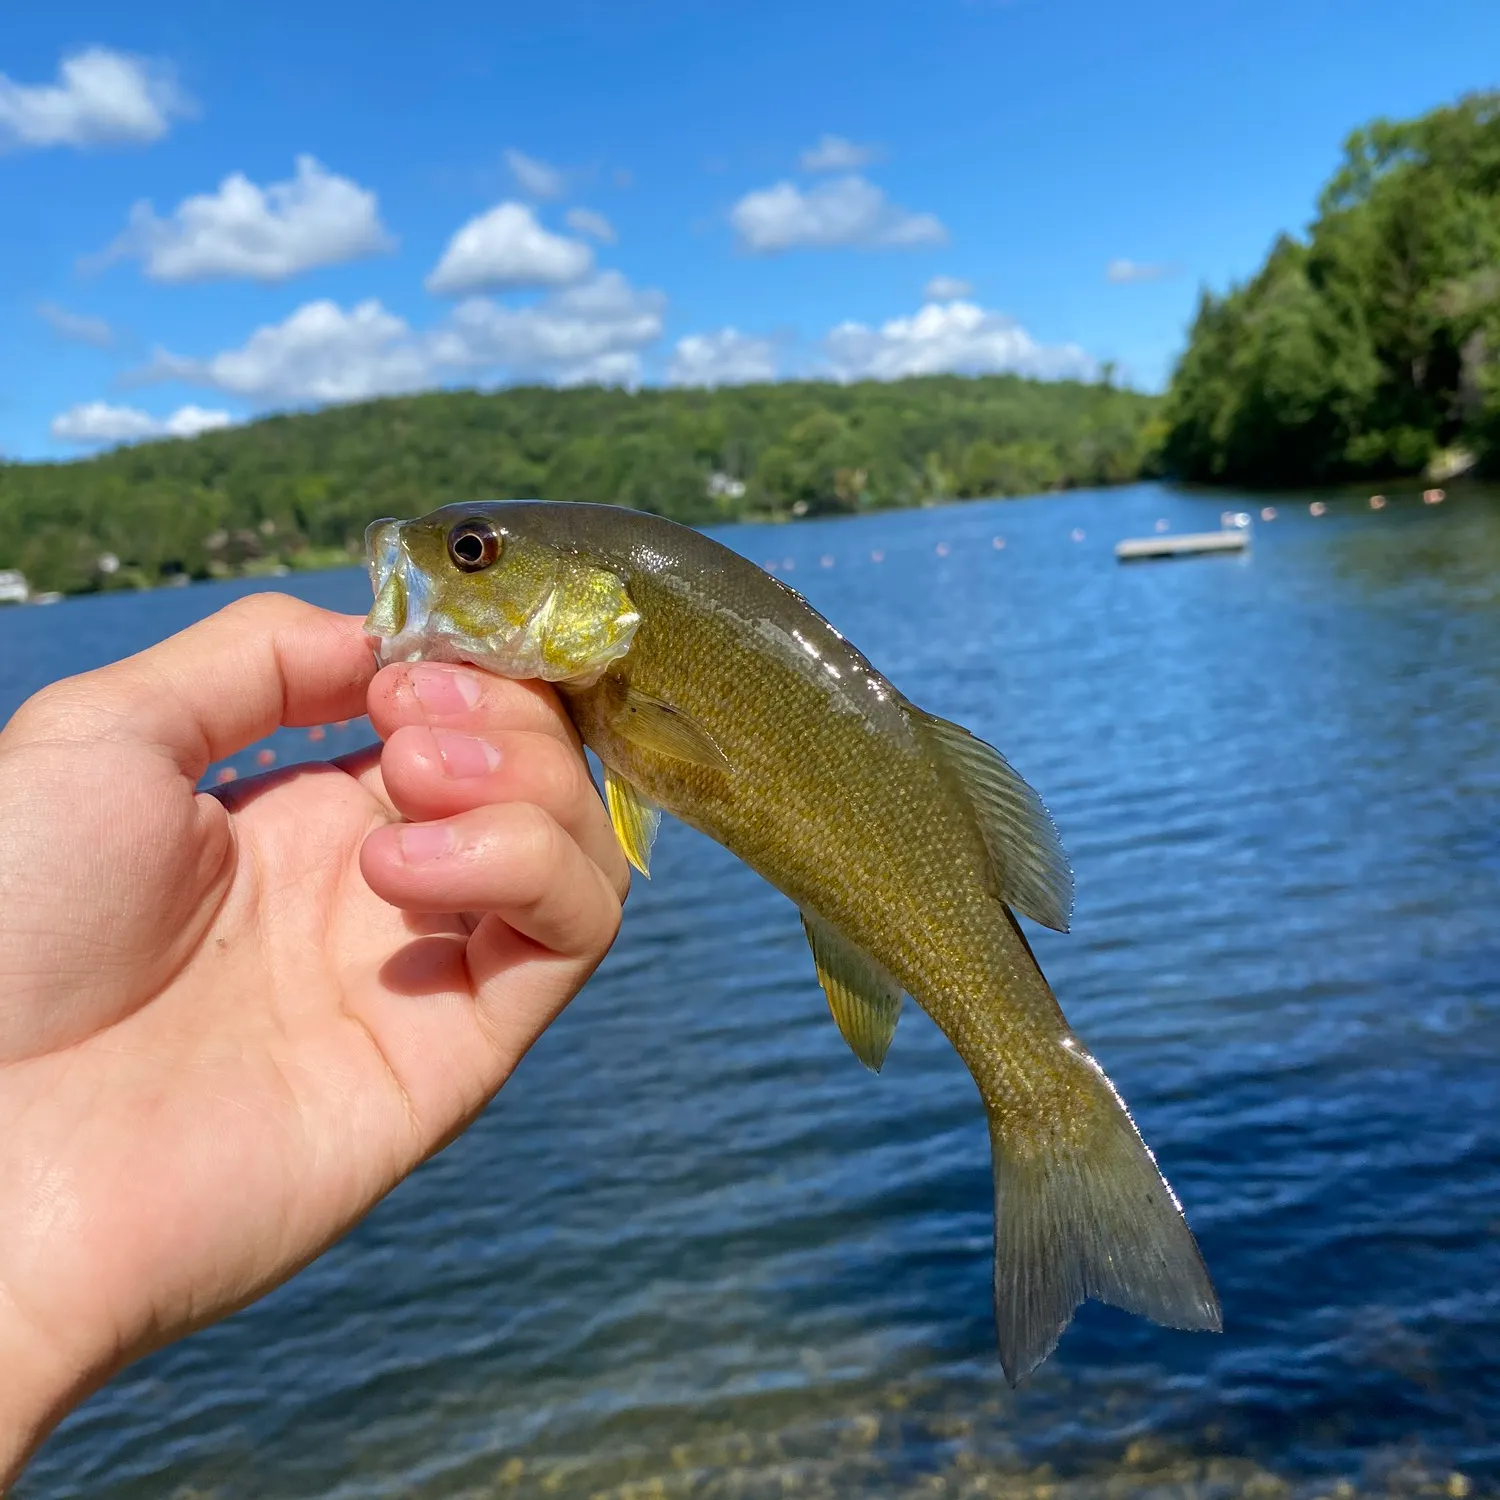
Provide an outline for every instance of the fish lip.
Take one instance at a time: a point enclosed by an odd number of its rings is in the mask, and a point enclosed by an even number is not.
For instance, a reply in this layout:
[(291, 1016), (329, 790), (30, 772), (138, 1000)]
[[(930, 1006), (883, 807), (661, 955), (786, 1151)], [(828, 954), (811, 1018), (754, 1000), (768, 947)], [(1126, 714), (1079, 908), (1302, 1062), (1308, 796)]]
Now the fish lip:
[(365, 528), (364, 539), (366, 563), (376, 595), (388, 581), (398, 562), (402, 549), (400, 545), (400, 530), (402, 523), (396, 518), (388, 517), (373, 521)]
[[(384, 518), (370, 523), (365, 532), (367, 564), (375, 601), (365, 618), (364, 633), (381, 667), (407, 656), (413, 640), (420, 641), (426, 632), (430, 611), (430, 596), (419, 574), (414, 571), (411, 557), (405, 543), (405, 523), (396, 518)], [(382, 597), (394, 580), (399, 586), (401, 605), (401, 626), (392, 634), (372, 623)]]

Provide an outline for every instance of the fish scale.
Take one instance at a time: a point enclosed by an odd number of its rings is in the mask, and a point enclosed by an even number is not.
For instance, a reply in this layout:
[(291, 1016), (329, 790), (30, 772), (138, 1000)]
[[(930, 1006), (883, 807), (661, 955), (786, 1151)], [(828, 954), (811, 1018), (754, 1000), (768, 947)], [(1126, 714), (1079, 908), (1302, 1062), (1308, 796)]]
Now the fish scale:
[(616, 507), (531, 501), (449, 506), (416, 521), (375, 523), (368, 533), (376, 604), (367, 623), (384, 659), (464, 660), (507, 676), (542, 676), (555, 684), (583, 740), (605, 765), (615, 826), (632, 861), (645, 868), (656, 807), (668, 811), (723, 844), (801, 907), (833, 1018), (862, 1062), (879, 1069), (905, 992), (931, 1016), (973, 1075), (989, 1122), (995, 1177), (995, 1309), (1002, 1368), (1014, 1383), (1049, 1354), (1081, 1301), (1089, 1294), (1179, 1328), (1218, 1329), (1218, 1301), (1182, 1211), (1109, 1079), (1071, 1031), (1011, 909), (1065, 928), (1072, 883), (1046, 809), (996, 751), (912, 704), (794, 590), (713, 539), (660, 518)]

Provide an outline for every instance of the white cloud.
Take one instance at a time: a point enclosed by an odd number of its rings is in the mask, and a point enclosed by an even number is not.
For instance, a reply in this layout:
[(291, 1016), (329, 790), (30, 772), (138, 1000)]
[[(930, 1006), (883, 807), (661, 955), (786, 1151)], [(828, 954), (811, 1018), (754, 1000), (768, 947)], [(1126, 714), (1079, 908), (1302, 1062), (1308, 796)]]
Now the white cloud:
[(1165, 279), (1179, 274), (1181, 267), (1171, 263), (1142, 263), (1120, 258), (1111, 260), (1106, 266), (1105, 275), (1107, 281), (1116, 284), (1135, 284)]
[(943, 302), (968, 297), (973, 290), (972, 284), (964, 279), (938, 274), (929, 280), (924, 290), (924, 300), (931, 302)]
[(347, 310), (328, 300), (306, 303), (281, 323), (259, 327), (243, 345), (199, 361), (160, 351), (151, 366), (136, 377), (145, 380), (183, 380), (241, 396), (262, 408), (304, 404), (345, 402), (430, 387), (450, 378), (499, 375), (512, 379), (540, 379), (563, 383), (632, 383), (639, 379), (641, 350), (661, 337), (665, 299), (660, 293), (635, 289), (616, 271), (520, 308), (504, 306), (484, 297), (464, 300), (434, 330), (419, 331), (372, 299)]
[(505, 152), (506, 162), (520, 190), (529, 196), (541, 199), (552, 199), (562, 195), (565, 185), (562, 173), (552, 166), (512, 148)]
[(162, 419), (136, 408), (96, 401), (77, 405), (51, 420), (50, 431), (55, 440), (91, 446), (162, 437), (188, 437), (231, 425), (233, 419), (228, 412), (186, 405)]
[(945, 373), (984, 373), (1006, 371), (1043, 378), (1093, 378), (1096, 363), (1078, 345), (1040, 345), (1012, 319), (963, 300), (942, 305), (929, 303), (913, 316), (890, 320), (876, 329), (854, 322), (844, 322), (829, 334), (826, 344), (830, 365), (838, 379), (898, 379), (906, 376)]
[(52, 302), (45, 301), (37, 305), (36, 312), (62, 338), (101, 349), (112, 347), (115, 335), (108, 322), (101, 318), (71, 312)]
[(191, 102), (179, 91), (168, 69), (100, 46), (65, 56), (60, 65), (56, 83), (24, 86), (0, 73), (0, 148), (82, 147), (153, 142), (168, 133), (171, 117), (191, 113)]
[(593, 257), (588, 245), (550, 232), (539, 223), (530, 207), (516, 202), (505, 202), (469, 221), (453, 235), (440, 260), (425, 282), (428, 291), (442, 295), (457, 295), (527, 287), (560, 287), (581, 281), (591, 269)]
[(602, 214), (584, 207), (576, 207), (569, 210), (565, 217), (569, 226), (579, 233), (588, 235), (603, 243), (613, 244), (617, 238), (617, 234), (609, 220)]
[(719, 386), (773, 381), (777, 374), (775, 351), (771, 341), (741, 334), (731, 326), (713, 333), (687, 336), (678, 342), (668, 368), (668, 380), (674, 384), (692, 386)]
[(394, 248), (394, 242), (380, 222), (376, 194), (328, 171), (313, 156), (298, 156), (295, 178), (262, 188), (237, 171), (223, 179), (215, 193), (187, 197), (167, 219), (158, 218), (149, 202), (139, 202), (131, 212), (129, 227), (105, 255), (105, 261), (127, 254), (141, 257), (147, 276), (166, 283), (240, 277), (266, 282), (282, 280), (316, 267), (341, 263)]
[(805, 192), (789, 181), (747, 194), (731, 210), (730, 219), (743, 248), (756, 253), (773, 253), (797, 247), (901, 248), (946, 243), (948, 233), (934, 215), (912, 213), (889, 202), (882, 189), (855, 174), (817, 184)]
[(160, 353), (143, 378), (187, 380), (238, 395), (262, 405), (353, 401), (431, 384), (430, 360), (405, 321), (371, 298), (346, 311), (329, 299), (305, 303), (281, 323), (257, 328), (244, 345), (201, 361)]
[(859, 144), (839, 136), (825, 133), (816, 145), (801, 152), (799, 158), (799, 165), (803, 171), (813, 173), (837, 171), (844, 172), (853, 171), (874, 161), (879, 154), (873, 146)]
[(591, 382), (633, 384), (639, 377), (639, 352), (660, 338), (666, 302), (661, 293), (634, 289), (618, 271), (607, 271), (586, 283), (555, 294), (532, 306), (515, 309), (480, 297), (461, 303), (431, 339), (431, 357), (436, 365), (458, 368), (504, 369), (511, 378), (543, 377), (567, 384)]

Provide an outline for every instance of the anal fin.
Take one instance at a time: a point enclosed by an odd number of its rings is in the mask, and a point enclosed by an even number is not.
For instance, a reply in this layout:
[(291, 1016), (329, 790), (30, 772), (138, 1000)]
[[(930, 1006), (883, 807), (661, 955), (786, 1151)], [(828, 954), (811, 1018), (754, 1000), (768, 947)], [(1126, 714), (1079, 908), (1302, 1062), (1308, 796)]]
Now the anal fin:
[(618, 773), (605, 766), (605, 801), (614, 830), (623, 852), (631, 865), (649, 879), (649, 856), (660, 824), (660, 810)]
[(884, 967), (822, 919), (803, 910), (802, 919), (820, 981), (837, 1028), (859, 1060), (871, 1070), (879, 1073), (898, 1023), (904, 991)]

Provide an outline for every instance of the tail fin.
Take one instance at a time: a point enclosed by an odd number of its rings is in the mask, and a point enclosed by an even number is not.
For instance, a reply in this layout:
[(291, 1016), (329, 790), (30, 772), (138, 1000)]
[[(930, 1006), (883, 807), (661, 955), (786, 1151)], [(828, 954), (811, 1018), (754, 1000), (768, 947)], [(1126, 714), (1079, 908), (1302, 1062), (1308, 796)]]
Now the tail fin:
[(991, 1118), (996, 1208), (994, 1298), (1002, 1367), (1012, 1386), (1049, 1356), (1080, 1303), (1090, 1296), (1171, 1327), (1216, 1332), (1223, 1326), (1218, 1300), (1194, 1238), (1177, 1201), (1108, 1078), (1089, 1055), (1070, 1038), (1066, 1043), (1092, 1075), (1086, 1112), (1092, 1117), (1082, 1131), (1062, 1132), (1074, 1138), (1008, 1148), (1000, 1115)]

